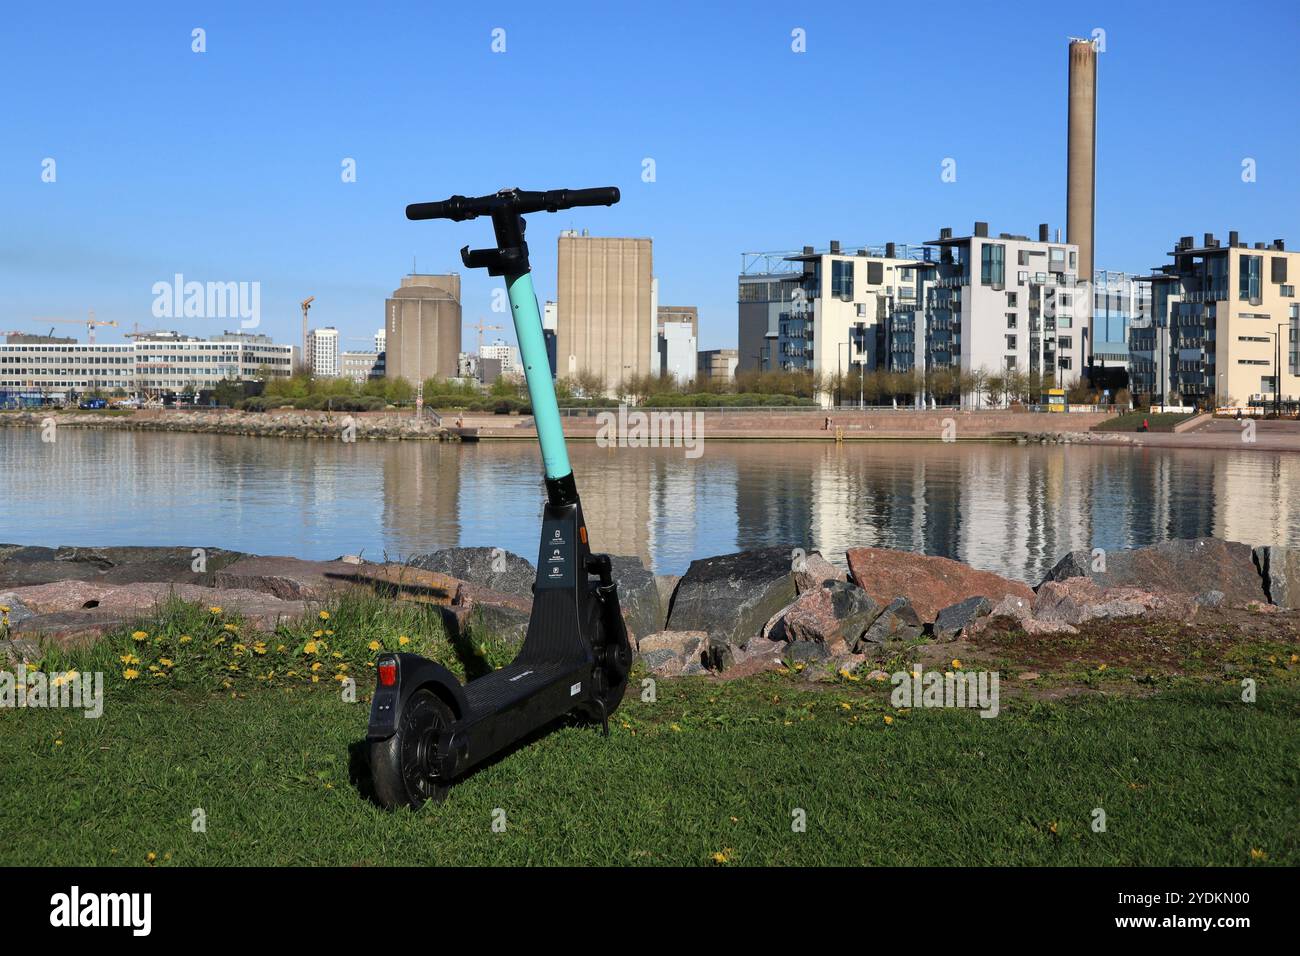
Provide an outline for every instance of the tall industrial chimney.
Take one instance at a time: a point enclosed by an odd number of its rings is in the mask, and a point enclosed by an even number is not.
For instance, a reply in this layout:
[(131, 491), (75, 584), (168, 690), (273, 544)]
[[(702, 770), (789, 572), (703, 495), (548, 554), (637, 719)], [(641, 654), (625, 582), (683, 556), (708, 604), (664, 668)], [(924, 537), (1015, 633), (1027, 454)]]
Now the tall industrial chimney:
[(1094, 259), (1096, 88), (1096, 48), (1091, 40), (1071, 39), (1069, 46), (1067, 177), (1067, 242), (1078, 245), (1078, 278), (1091, 283), (1093, 279)]

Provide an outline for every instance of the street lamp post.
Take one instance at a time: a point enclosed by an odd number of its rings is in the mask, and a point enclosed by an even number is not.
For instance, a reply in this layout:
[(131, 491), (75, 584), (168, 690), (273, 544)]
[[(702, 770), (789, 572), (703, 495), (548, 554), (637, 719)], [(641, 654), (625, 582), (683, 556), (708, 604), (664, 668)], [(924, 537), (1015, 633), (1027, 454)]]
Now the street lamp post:
[(1289, 327), (1289, 323), (1285, 322), (1277, 325), (1277, 333), (1275, 337), (1275, 374), (1274, 379), (1275, 393), (1275, 416), (1280, 419), (1281, 366), (1281, 332), (1284, 327)]
[(839, 392), (840, 397), (836, 399), (836, 406), (840, 406), (844, 401), (844, 355), (839, 349), (850, 349), (849, 342), (841, 342), (835, 351), (835, 363), (840, 370), (835, 382), (837, 392)]

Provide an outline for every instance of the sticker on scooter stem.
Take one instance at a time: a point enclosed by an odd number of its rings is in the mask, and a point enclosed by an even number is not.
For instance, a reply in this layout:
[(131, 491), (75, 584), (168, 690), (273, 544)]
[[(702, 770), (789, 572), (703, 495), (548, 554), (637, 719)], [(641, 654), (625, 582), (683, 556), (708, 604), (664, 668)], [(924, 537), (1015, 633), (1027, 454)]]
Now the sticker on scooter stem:
[(570, 688), (570, 696), (577, 696), (580, 692), (582, 686), (580, 682), (573, 684)]
[(572, 524), (569, 520), (553, 519), (544, 519), (542, 539), (543, 544), (539, 554), (539, 567), (538, 586), (559, 588), (572, 586), (575, 576), (573, 569), (574, 559), (572, 546), (569, 541)]

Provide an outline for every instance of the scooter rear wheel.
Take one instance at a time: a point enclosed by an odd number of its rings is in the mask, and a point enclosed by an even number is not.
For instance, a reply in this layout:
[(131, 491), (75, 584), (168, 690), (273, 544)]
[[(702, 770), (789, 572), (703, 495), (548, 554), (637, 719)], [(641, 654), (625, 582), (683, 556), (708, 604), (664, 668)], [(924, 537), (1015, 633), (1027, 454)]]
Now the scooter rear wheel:
[(433, 775), (437, 752), (436, 745), (439, 734), (453, 723), (454, 717), (447, 705), (430, 690), (422, 689), (412, 694), (403, 709), (397, 732), (391, 738), (370, 744), (370, 767), (376, 800), (388, 810), (407, 805), (416, 810), (430, 799), (437, 802), (445, 798), (448, 788), (447, 784), (437, 782)]

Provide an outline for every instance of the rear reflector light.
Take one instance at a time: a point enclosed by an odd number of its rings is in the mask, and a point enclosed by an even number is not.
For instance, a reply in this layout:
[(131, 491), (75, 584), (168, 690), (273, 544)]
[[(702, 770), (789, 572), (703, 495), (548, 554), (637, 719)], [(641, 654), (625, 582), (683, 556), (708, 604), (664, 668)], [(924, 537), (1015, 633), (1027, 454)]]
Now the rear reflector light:
[(379, 680), (382, 687), (391, 687), (396, 684), (397, 676), (397, 666), (396, 662), (391, 660), (379, 663), (378, 669)]

